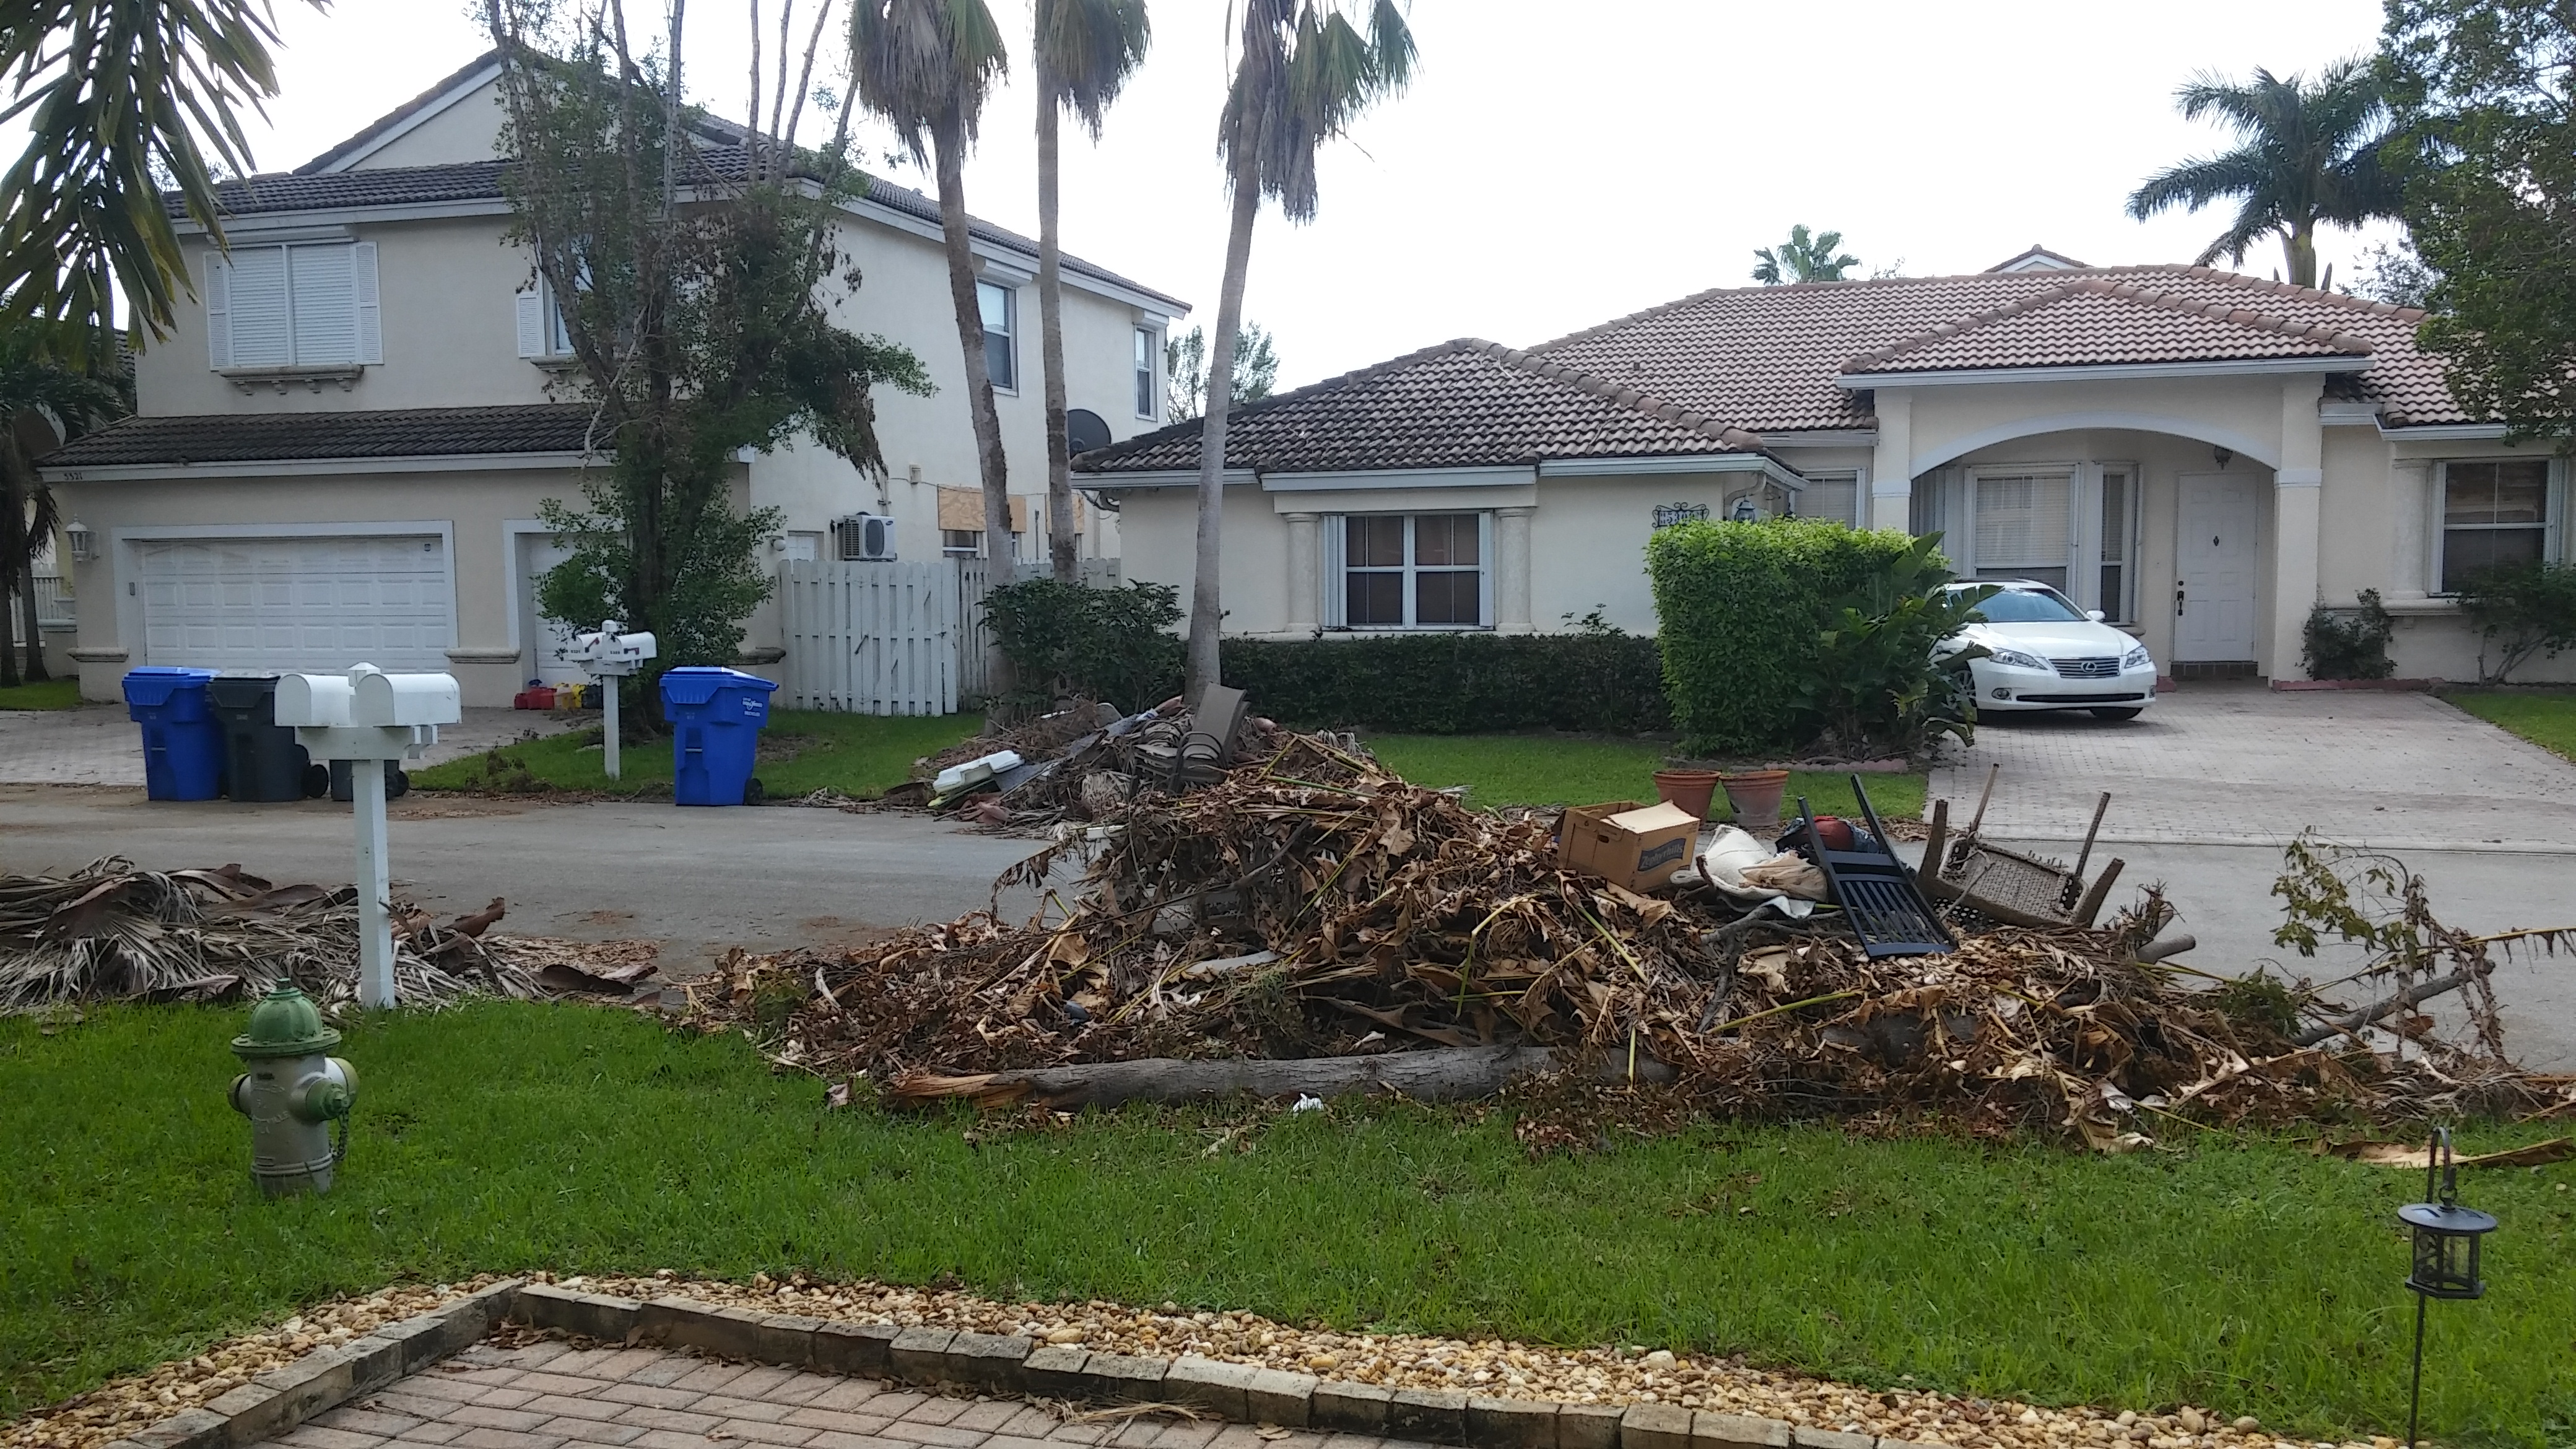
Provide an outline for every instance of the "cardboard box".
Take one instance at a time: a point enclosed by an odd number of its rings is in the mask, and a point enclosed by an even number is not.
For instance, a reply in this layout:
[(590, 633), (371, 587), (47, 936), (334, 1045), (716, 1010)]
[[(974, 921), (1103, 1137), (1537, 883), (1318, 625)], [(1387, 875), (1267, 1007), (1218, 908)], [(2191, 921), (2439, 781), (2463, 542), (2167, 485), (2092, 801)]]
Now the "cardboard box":
[(1689, 862), (1701, 823), (1686, 811), (1667, 802), (1643, 807), (1632, 801), (1566, 808), (1557, 827), (1559, 860), (1566, 867), (1599, 875), (1632, 890), (1651, 890), (1668, 884), (1674, 871)]

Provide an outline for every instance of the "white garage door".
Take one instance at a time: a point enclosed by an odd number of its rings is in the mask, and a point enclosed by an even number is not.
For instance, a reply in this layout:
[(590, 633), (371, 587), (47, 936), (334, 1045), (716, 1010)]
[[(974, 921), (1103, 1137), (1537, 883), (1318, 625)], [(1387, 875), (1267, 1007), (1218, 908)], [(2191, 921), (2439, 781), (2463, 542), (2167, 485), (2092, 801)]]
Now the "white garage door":
[(443, 540), (430, 536), (339, 536), (149, 541), (137, 544), (147, 662), (240, 672), (337, 671), (364, 660), (390, 671), (444, 671), (454, 635), (453, 590)]

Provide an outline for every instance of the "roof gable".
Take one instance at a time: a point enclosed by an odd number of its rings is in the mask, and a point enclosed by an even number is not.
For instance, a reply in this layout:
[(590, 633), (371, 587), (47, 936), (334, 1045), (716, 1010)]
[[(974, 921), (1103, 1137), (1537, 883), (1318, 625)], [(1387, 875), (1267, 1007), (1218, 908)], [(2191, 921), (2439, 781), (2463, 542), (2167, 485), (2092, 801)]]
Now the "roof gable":
[(2017, 298), (1851, 357), (1841, 368), (1847, 374), (1895, 374), (2002, 368), (2071, 367), (2331, 357), (2364, 358), (2374, 350), (2370, 341), (2322, 322), (2295, 321), (2221, 300), (2196, 300), (2140, 283), (2092, 276)]
[[(296, 169), (296, 176), (343, 171), (362, 164), (373, 154), (497, 82), (499, 74), (498, 50), (488, 50), (419, 94)], [(457, 160), (482, 160), (481, 156), (451, 158)]]
[[(1517, 465), (1567, 458), (1687, 456), (1759, 450), (1758, 438), (1631, 387), (1598, 379), (1556, 362), (1478, 339), (1459, 339), (1230, 410), (1226, 466), (1276, 472), (1374, 471)], [(1202, 424), (1194, 419), (1081, 455), (1075, 467), (1090, 474), (1182, 471), (1199, 467)]]

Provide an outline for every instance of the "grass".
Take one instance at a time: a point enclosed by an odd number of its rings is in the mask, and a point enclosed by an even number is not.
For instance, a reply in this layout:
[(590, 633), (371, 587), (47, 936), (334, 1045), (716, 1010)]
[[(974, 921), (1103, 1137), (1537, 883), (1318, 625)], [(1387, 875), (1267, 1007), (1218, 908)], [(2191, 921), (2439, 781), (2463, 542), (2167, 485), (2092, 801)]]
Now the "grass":
[[(366, 1022), (341, 1048), (363, 1077), (350, 1157), (331, 1197), (262, 1203), (247, 1178), (247, 1128), (224, 1102), (238, 1009), (107, 1007), (49, 1036), (25, 1018), (0, 1023), (0, 1187), (0, 1416), (20, 1412), (337, 1294), (489, 1270), (862, 1276), (919, 1284), (946, 1274), (987, 1295), (1242, 1307), (1280, 1319), (1582, 1344), (1658, 1343), (1842, 1376), (2047, 1402), (2200, 1403), (2308, 1437), (2392, 1429), (2404, 1419), (2410, 1310), (2393, 1208), (2421, 1192), (2421, 1177), (2312, 1155), (2296, 1144), (2175, 1131), (2179, 1149), (2100, 1159), (2049, 1146), (1849, 1138), (1831, 1129), (1712, 1127), (1577, 1158), (1525, 1159), (1503, 1116), (1399, 1106), (1263, 1116), (1241, 1152), (1205, 1153), (1217, 1109), (1089, 1115), (1061, 1128), (964, 1134), (965, 1119), (824, 1111), (815, 1080), (774, 1074), (742, 1039), (674, 1034), (634, 1013), (498, 1002)], [(2505, 1222), (2487, 1246), (2488, 1297), (2435, 1308), (2426, 1427), (2457, 1442), (2536, 1449), (2576, 1433), (2576, 1196), (2563, 1166), (2471, 1174), (2464, 1195)], [(2547, 1129), (2470, 1126), (2470, 1151), (2535, 1139)]]
[(74, 678), (60, 678), (42, 682), (0, 687), (0, 710), (63, 710), (77, 708), (81, 703), (78, 680)]
[[(1414, 783), (1433, 788), (1468, 785), (1470, 804), (1477, 806), (1582, 804), (1625, 799), (1651, 802), (1656, 796), (1651, 776), (1671, 753), (1668, 745), (1652, 741), (1525, 735), (1432, 736), (1382, 734), (1366, 741), (1378, 757)], [(1784, 798), (1783, 815), (1792, 815), (1802, 793), (1819, 814), (1859, 815), (1846, 773), (1794, 771)], [(1872, 800), (1882, 817), (1916, 817), (1923, 809), (1928, 776), (1918, 773), (1864, 776)], [(1728, 814), (1723, 789), (1714, 797), (1714, 817)]]
[(2465, 690), (2444, 692), (2443, 699), (2461, 709), (2570, 760), (2576, 761), (2576, 689), (2544, 690)]
[[(764, 760), (753, 771), (771, 798), (795, 798), (827, 787), (857, 798), (872, 798), (908, 778), (915, 760), (974, 735), (984, 723), (980, 715), (878, 717), (832, 711), (773, 711), (763, 736), (774, 746), (805, 740), (791, 758)], [(501, 749), (506, 760), (521, 762), (537, 781), (563, 789), (620, 794), (667, 793), (674, 770), (669, 742), (628, 747), (621, 752), (622, 779), (611, 781), (604, 772), (598, 725)], [(413, 786), (429, 790), (490, 788), (488, 756), (472, 756), (413, 772)]]

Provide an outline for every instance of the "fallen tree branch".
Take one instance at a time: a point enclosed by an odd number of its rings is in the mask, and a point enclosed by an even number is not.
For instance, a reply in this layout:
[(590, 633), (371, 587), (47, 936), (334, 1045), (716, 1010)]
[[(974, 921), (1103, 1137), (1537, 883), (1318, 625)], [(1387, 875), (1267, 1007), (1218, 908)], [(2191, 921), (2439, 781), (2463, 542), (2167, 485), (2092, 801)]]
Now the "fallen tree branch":
[[(961, 1098), (989, 1108), (1030, 1102), (1061, 1110), (1115, 1106), (1136, 1101), (1167, 1103), (1215, 1100), (1240, 1095), (1275, 1098), (1380, 1092), (1425, 1101), (1465, 1100), (1493, 1095), (1518, 1078), (1556, 1069), (1559, 1054), (1542, 1047), (1476, 1047), (1292, 1060), (1235, 1059), (1208, 1061), (1162, 1058), (1018, 1071), (954, 1075), (919, 1072), (899, 1076), (887, 1085), (889, 1102), (916, 1105)], [(1635, 1065), (1635, 1080), (1659, 1084), (1676, 1080), (1672, 1066), (1643, 1057)], [(1607, 1057), (1592, 1067), (1600, 1080), (1629, 1080), (1626, 1060)]]
[(2422, 983), (2373, 1003), (2346, 1017), (2312, 1027), (2290, 1038), (2293, 1045), (2302, 1048), (2316, 1046), (2339, 1035), (2357, 1034), (2363, 1029), (2388, 1016), (2459, 988), (2486, 974), (2491, 967), (2462, 969)]

